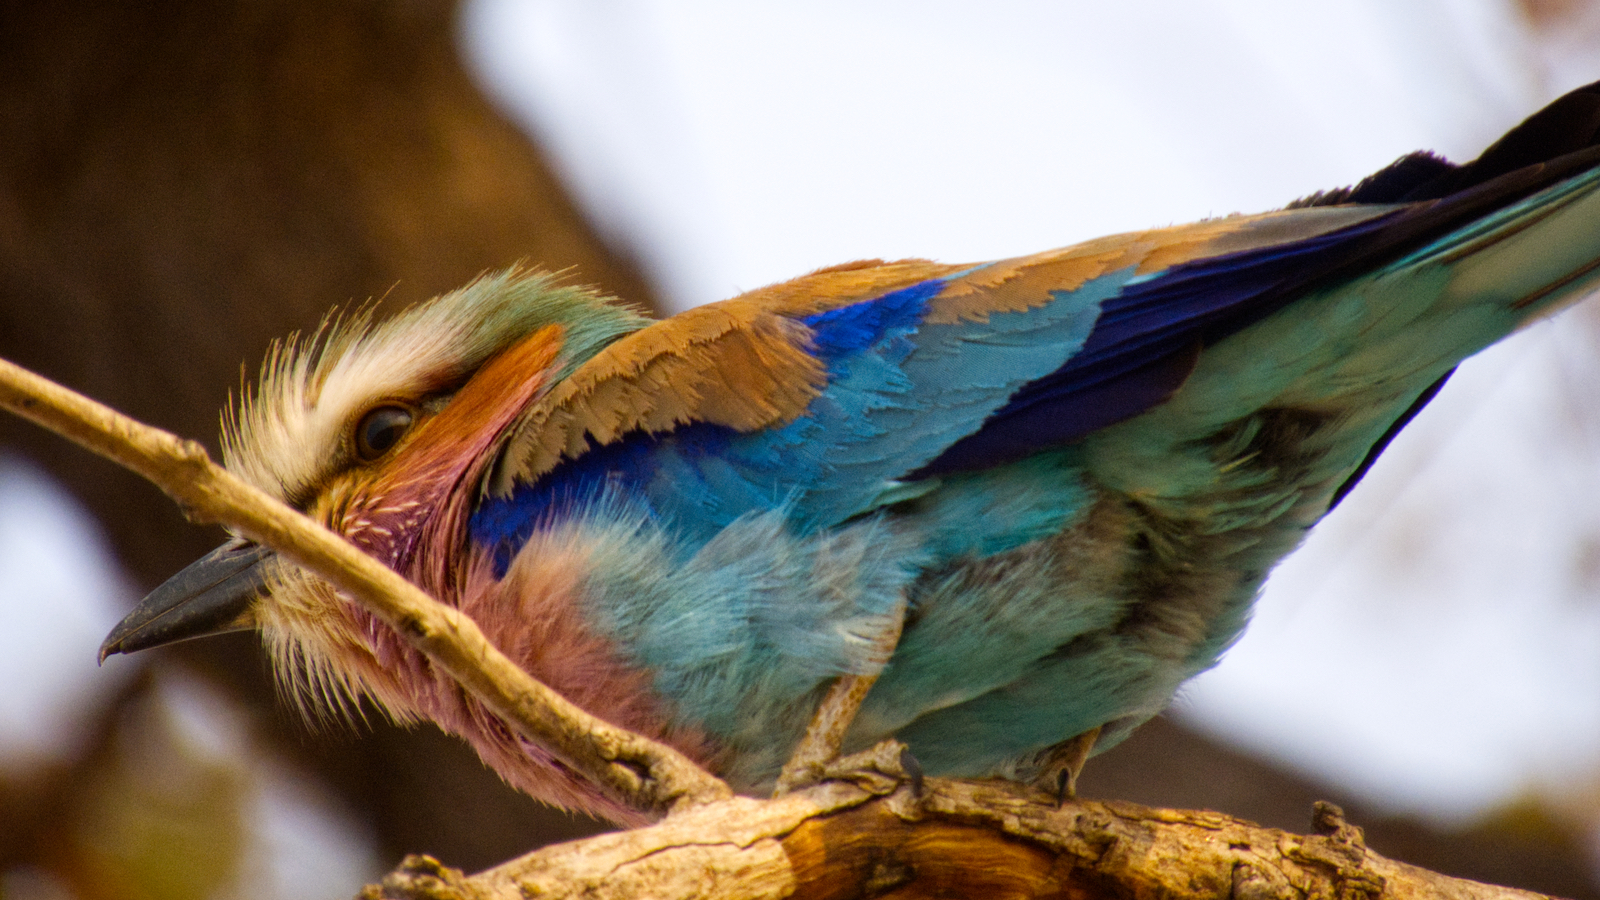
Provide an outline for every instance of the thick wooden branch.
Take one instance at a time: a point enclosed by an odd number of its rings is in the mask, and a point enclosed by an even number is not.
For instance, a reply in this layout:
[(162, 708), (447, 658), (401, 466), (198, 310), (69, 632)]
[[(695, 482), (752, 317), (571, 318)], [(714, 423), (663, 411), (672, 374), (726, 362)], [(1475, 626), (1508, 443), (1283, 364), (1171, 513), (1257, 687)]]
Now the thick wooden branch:
[(548, 847), (470, 878), (423, 856), (412, 857), (381, 883), (364, 889), (360, 900), (520, 900), (524, 898), (701, 898), (705, 900), (913, 898), (1216, 898), (1222, 900), (1530, 900), (1544, 895), (1452, 878), (1384, 858), (1365, 847), (1360, 829), (1345, 824), (1334, 807), (1318, 805), (1318, 835), (1300, 836), (1215, 813), (1153, 809), (1130, 803), (1075, 801), (1061, 805), (1035, 789), (1008, 782), (928, 780), (920, 797), (904, 785), (887, 794), (856, 785), (828, 784), (767, 802), (740, 798), (696, 809), (652, 827)]
[(322, 577), (382, 619), (443, 668), (520, 735), (551, 750), (614, 797), (634, 808), (664, 813), (678, 805), (712, 801), (732, 795), (726, 785), (671, 748), (616, 727), (585, 712), (527, 674), (492, 646), (470, 618), (435, 600), (340, 537), (212, 463), (202, 446), (143, 424), (6, 361), (0, 359), (0, 405), (138, 473), (170, 495), (193, 521), (220, 523)]
[(638, 808), (672, 813), (657, 825), (548, 847), (471, 877), (418, 856), (360, 895), (368, 900), (521, 900), (525, 898), (853, 898), (857, 897), (1096, 898), (1214, 897), (1241, 900), (1413, 900), (1529, 900), (1540, 895), (1451, 878), (1383, 858), (1365, 847), (1360, 830), (1347, 825), (1334, 807), (1320, 807), (1314, 836), (1295, 835), (1214, 813), (1160, 810), (1119, 802), (1056, 802), (1054, 797), (1012, 782), (929, 780), (905, 777), (901, 747), (891, 741), (823, 769), (838, 778), (770, 800), (732, 796), (726, 785), (672, 750), (594, 718), (539, 683), (498, 653), (469, 618), (431, 598), (348, 543), (214, 465), (199, 445), (148, 427), (0, 359), (0, 405), (141, 474), (171, 495), (194, 519), (222, 523), (323, 577), (390, 624), (524, 736), (551, 749), (613, 796)]

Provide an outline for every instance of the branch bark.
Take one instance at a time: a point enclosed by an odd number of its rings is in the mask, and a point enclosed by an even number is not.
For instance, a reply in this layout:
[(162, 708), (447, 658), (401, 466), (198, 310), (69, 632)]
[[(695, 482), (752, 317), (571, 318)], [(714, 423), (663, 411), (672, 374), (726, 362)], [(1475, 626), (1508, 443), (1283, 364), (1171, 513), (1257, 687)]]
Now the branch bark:
[(161, 487), (195, 520), (220, 522), (325, 578), (392, 626), (528, 739), (542, 743), (624, 803), (670, 814), (657, 825), (548, 847), (471, 877), (427, 857), (412, 857), (382, 882), (362, 890), (363, 900), (509, 900), (532, 897), (778, 898), (928, 897), (1095, 898), (1212, 897), (1242, 900), (1413, 900), (1530, 900), (1541, 895), (1448, 877), (1387, 859), (1366, 849), (1360, 829), (1347, 825), (1335, 807), (1319, 805), (1314, 836), (1298, 836), (1215, 813), (1151, 809), (1136, 804), (1086, 801), (1061, 804), (1034, 788), (1003, 781), (927, 780), (905, 777), (899, 746), (890, 741), (854, 758), (854, 771), (839, 779), (769, 800), (733, 796), (726, 785), (671, 749), (592, 717), (533, 679), (493, 648), (470, 618), (434, 600), (336, 535), (220, 469), (199, 445), (138, 422), (0, 359), (0, 405), (132, 470)]
[(1344, 823), (1336, 808), (1318, 805), (1319, 834), (1300, 836), (1211, 812), (1152, 809), (1132, 803), (1080, 801), (1059, 805), (1039, 791), (1014, 783), (929, 779), (920, 797), (904, 784), (888, 792), (834, 782), (768, 802), (737, 798), (676, 815), (655, 826), (552, 846), (470, 877), (424, 856), (412, 856), (380, 884), (367, 886), (359, 900), (487, 900), (583, 898), (692, 897), (710, 900), (893, 898), (1210, 898), (1248, 900), (1531, 900), (1545, 896), (1453, 878), (1384, 858), (1365, 847), (1360, 829)]

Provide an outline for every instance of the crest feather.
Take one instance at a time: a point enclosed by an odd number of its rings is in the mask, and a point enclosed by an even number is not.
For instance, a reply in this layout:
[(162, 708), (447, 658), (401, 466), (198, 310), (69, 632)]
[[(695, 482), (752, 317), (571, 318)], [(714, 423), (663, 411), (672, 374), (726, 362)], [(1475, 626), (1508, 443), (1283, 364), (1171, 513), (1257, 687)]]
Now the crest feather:
[(371, 305), (329, 315), (310, 335), (295, 334), (270, 346), (256, 388), (243, 387), (238, 404), (224, 413), (222, 443), (225, 465), (244, 479), (292, 504), (305, 506), (320, 484), (347, 461), (342, 438), (350, 420), (379, 400), (393, 398), (413, 401), (452, 392), (488, 359), (536, 329), (553, 324), (563, 325), (566, 337), (558, 378), (617, 338), (647, 324), (649, 319), (586, 288), (556, 284), (554, 275), (514, 268), (479, 279), (463, 288), (411, 308), (386, 321), (375, 324)]

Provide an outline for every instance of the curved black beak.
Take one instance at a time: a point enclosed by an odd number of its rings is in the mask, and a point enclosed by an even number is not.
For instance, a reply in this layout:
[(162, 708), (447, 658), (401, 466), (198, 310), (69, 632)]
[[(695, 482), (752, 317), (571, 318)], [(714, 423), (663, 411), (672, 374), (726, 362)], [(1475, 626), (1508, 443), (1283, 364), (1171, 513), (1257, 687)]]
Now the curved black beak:
[(273, 550), (235, 537), (179, 572), (145, 597), (110, 633), (99, 649), (99, 662), (116, 653), (130, 653), (187, 639), (253, 628), (252, 601), (263, 593), (266, 569), (261, 564), (275, 555)]

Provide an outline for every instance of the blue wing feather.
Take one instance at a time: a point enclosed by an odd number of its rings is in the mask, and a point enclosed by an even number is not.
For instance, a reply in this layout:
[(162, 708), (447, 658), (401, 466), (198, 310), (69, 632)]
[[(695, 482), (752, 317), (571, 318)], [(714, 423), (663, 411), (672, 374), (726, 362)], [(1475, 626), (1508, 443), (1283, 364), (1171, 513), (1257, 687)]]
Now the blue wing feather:
[(1218, 336), (1224, 326), (1241, 327), (1282, 304), (1278, 288), (1316, 261), (1381, 226), (1364, 224), (1255, 252), (1229, 254), (1141, 276), (1132, 266), (1092, 279), (1072, 290), (1051, 290), (1021, 311), (997, 311), (979, 320), (927, 321), (928, 304), (971, 269), (805, 317), (815, 353), (827, 366), (828, 385), (803, 416), (780, 428), (749, 434), (702, 422), (665, 434), (634, 433), (568, 461), (505, 498), (487, 498), (473, 519), (474, 539), (497, 547), (503, 564), (534, 529), (616, 488), (634, 495), (697, 546), (744, 513), (788, 506), (793, 524), (805, 534), (908, 496), (907, 482), (1012, 462), (1141, 412), (1166, 399), (1186, 377), (1201, 342)]
[(665, 434), (634, 433), (565, 462), (504, 498), (487, 498), (473, 518), (474, 540), (497, 547), (502, 567), (534, 529), (614, 490), (627, 492), (684, 535), (687, 547), (699, 546), (744, 513), (787, 506), (794, 526), (806, 534), (916, 493), (906, 483), (1013, 462), (1137, 414), (1165, 400), (1184, 381), (1202, 342), (1247, 324), (1281, 306), (1284, 283), (1302, 276), (1307, 267), (1381, 227), (1381, 219), (1259, 251), (1228, 254), (1142, 276), (1132, 266), (1092, 279), (1072, 290), (1052, 290), (1022, 311), (997, 311), (979, 320), (927, 321), (928, 304), (971, 269), (801, 318), (812, 331), (813, 353), (827, 365), (828, 386), (801, 417), (783, 427), (749, 434), (702, 422)]
[(1085, 345), (1060, 368), (1021, 387), (977, 432), (962, 438), (916, 473), (920, 477), (993, 466), (1073, 441), (1103, 427), (1131, 417), (1165, 400), (1183, 383), (1200, 348), (1271, 314), (1298, 295), (1309, 275), (1343, 263), (1352, 246), (1389, 226), (1392, 214), (1291, 243), (1206, 258), (1130, 279), (1122, 290), (1105, 300), (1097, 322)]
[(926, 323), (927, 302), (944, 290), (951, 278), (936, 279), (802, 319), (813, 331), (814, 352), (827, 364), (829, 384), (803, 416), (781, 428), (750, 434), (703, 423), (656, 435), (637, 432), (568, 461), (507, 497), (485, 499), (473, 519), (474, 541), (495, 546), (503, 565), (536, 527), (618, 488), (640, 497), (656, 517), (672, 522), (691, 547), (702, 543), (742, 514), (788, 505), (794, 525), (803, 533), (829, 527), (903, 494), (900, 478), (973, 430), (1026, 383), (1059, 368), (1088, 338), (1103, 300), (1115, 294), (1132, 274), (1132, 269), (1085, 284), (1076, 291), (1056, 291), (1030, 310), (994, 313), (981, 322)]
[(536, 527), (618, 488), (683, 533), (686, 548), (698, 546), (743, 514), (785, 507), (799, 533), (810, 533), (928, 489), (913, 484), (957, 472), (989, 469), (1065, 444), (1162, 404), (1186, 381), (1198, 351), (1257, 322), (1323, 283), (1398, 257), (1496, 206), (1502, 215), (1453, 235), (1461, 241), (1514, 213), (1507, 201), (1545, 185), (1577, 164), (1565, 160), (1533, 172), (1523, 170), (1438, 201), (1423, 201), (1335, 229), (1250, 250), (1223, 253), (1140, 274), (1131, 265), (1066, 289), (1048, 289), (1015, 304), (1017, 287), (994, 286), (997, 310), (979, 318), (931, 321), (929, 304), (982, 265), (799, 318), (811, 330), (813, 354), (826, 365), (827, 385), (802, 416), (781, 427), (746, 434), (708, 423), (689, 424), (666, 434), (635, 432), (569, 460), (507, 496), (485, 499), (473, 517), (474, 541), (495, 546), (504, 562)]

